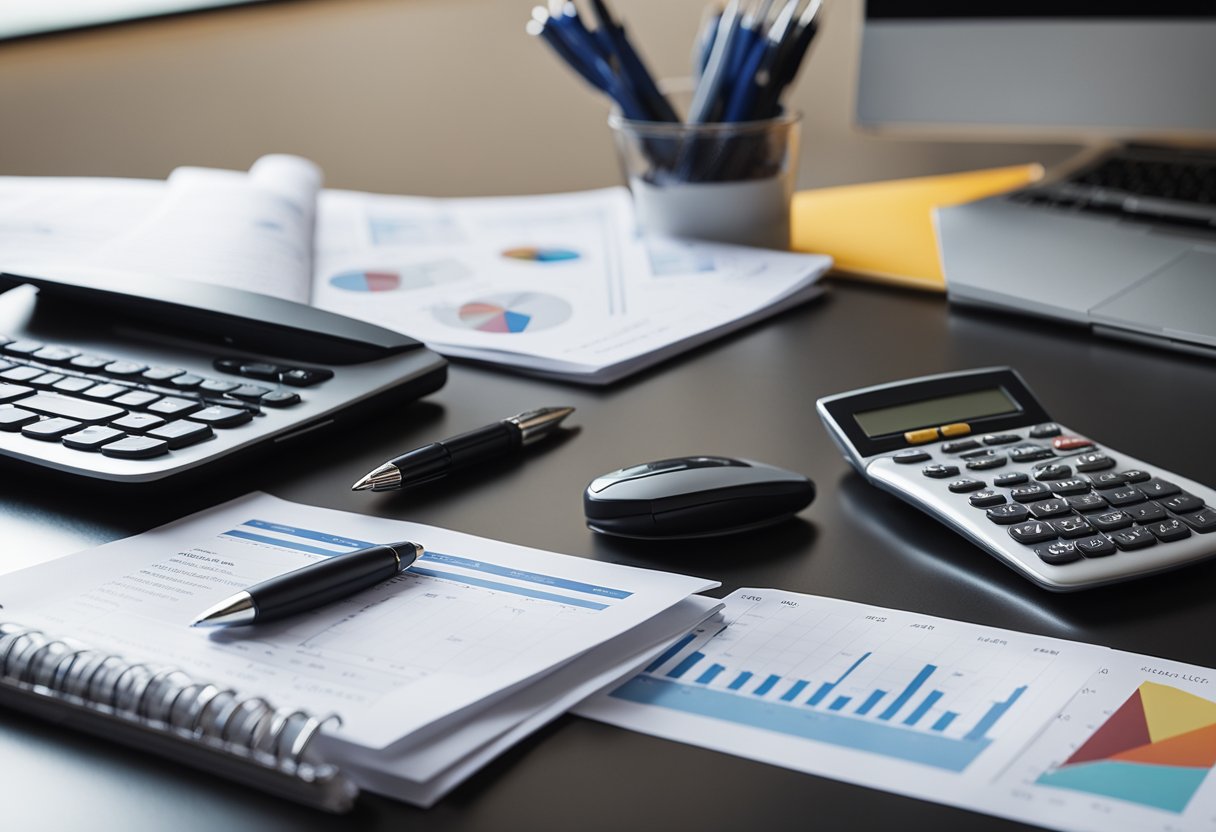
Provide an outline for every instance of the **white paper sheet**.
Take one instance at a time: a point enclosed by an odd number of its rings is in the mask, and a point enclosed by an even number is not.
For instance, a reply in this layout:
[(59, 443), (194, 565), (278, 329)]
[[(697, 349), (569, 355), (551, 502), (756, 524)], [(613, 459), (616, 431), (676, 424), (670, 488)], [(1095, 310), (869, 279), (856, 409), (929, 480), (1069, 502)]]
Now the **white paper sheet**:
[[(370, 748), (381, 748), (512, 690), (652, 618), (693, 593), (717, 585), (706, 580), (549, 553), (425, 526), (294, 504), (256, 493), (141, 535), (1, 577), (0, 598), (6, 617), (133, 658), (179, 666), (199, 678), (321, 715), (332, 712), (342, 716), (341, 739)], [(198, 613), (235, 591), (326, 556), (381, 541), (417, 539), (428, 551), (409, 571), (351, 598), (281, 622), (217, 632), (187, 626)]]
[(1216, 830), (1216, 674), (1210, 670), (1099, 647), (831, 599), (774, 590), (743, 589), (729, 596), (723, 613), (671, 647), (640, 674), (578, 706), (576, 713), (631, 729), (827, 777), (1064, 830)]

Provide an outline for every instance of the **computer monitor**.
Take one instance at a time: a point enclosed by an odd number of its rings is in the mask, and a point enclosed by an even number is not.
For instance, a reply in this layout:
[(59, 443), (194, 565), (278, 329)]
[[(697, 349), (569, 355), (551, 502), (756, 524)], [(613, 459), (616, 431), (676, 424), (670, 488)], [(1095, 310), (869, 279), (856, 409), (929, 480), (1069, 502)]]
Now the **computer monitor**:
[(856, 120), (861, 126), (889, 131), (1050, 139), (1100, 137), (1124, 140), (1197, 140), (1210, 145), (1216, 138), (1216, 0), (1154, 0), (1093, 2), (1067, 0), (865, 0)]

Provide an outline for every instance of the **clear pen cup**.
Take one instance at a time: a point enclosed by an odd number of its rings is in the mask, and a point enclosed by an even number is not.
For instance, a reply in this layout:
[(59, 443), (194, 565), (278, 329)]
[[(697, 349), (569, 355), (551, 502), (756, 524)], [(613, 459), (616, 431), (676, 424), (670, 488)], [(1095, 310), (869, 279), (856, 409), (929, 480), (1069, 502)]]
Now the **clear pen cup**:
[(608, 118), (624, 176), (632, 194), (639, 227), (645, 232), (788, 250), (790, 239), (790, 205), (796, 181), (801, 113), (789, 113), (770, 119), (746, 122), (694, 124), (629, 120), (615, 112)]

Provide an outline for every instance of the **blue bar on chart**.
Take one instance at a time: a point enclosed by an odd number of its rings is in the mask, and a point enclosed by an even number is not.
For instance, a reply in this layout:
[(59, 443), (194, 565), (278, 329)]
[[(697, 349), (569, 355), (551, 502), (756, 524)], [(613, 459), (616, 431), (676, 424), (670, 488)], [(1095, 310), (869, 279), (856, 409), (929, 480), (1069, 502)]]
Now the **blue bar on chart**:
[(909, 726), (915, 726), (941, 697), (944, 694), (938, 690), (933, 690), (921, 703), (902, 723)]
[(839, 696), (830, 704), (828, 710), (833, 711), (840, 711), (851, 701), (851, 697), (845, 696)]
[(986, 736), (987, 732), (997, 721), (1017, 700), (1026, 690), (1026, 686), (1020, 686), (1006, 700), (994, 704), (985, 715), (964, 737), (969, 740), (975, 740), (982, 739)]
[(940, 716), (931, 727), (931, 730), (940, 732), (945, 730), (959, 714), (951, 711), (947, 711)]
[(653, 673), (659, 667), (677, 654), (693, 640), (695, 635), (691, 633), (685, 636), (670, 647), (646, 667), (644, 672)]
[(700, 652), (694, 652), (681, 661), (676, 667), (667, 673), (668, 678), (678, 679), (700, 661), (704, 658), (704, 654)]
[(741, 671), (738, 675), (730, 684), (728, 687), (729, 690), (739, 690), (752, 678), (753, 674), (749, 671)]
[(696, 683), (701, 684), (708, 684), (722, 672), (726, 669), (723, 665), (714, 663), (696, 679)]
[(929, 664), (924, 667), (896, 698), (879, 716), (879, 720), (890, 720), (911, 698), (936, 670), (936, 666)]
[(753, 691), (753, 694), (757, 696), (762, 696), (769, 692), (781, 679), (780, 675), (772, 674), (767, 677), (764, 682)]
[(872, 709), (887, 693), (887, 691), (876, 689), (867, 698), (857, 709), (855, 713), (862, 716), (867, 715)]
[(798, 680), (793, 686), (780, 697), (780, 701), (791, 702), (809, 685), (809, 682), (802, 680)]
[(813, 706), (817, 705), (834, 689), (840, 684), (859, 666), (872, 654), (867, 652), (859, 658), (840, 676), (833, 682), (823, 684), (807, 702), (806, 704)]

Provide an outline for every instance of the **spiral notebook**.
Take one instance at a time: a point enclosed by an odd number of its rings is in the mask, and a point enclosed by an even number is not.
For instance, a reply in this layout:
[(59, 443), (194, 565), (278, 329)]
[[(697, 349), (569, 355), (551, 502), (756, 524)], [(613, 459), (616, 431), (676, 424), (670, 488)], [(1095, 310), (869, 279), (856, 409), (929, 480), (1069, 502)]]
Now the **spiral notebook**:
[[(330, 811), (345, 811), (363, 788), (426, 807), (506, 748), (589, 695), (642, 666), (674, 639), (711, 615), (719, 602), (690, 596), (713, 582), (544, 552), (426, 526), (309, 507), (257, 493), (138, 536), (0, 577), (0, 598), (12, 623), (0, 623), (0, 703)], [(417, 539), (427, 550), (412, 569), (358, 596), (282, 622), (210, 634), (187, 626), (193, 615), (230, 590), (372, 540)]]

